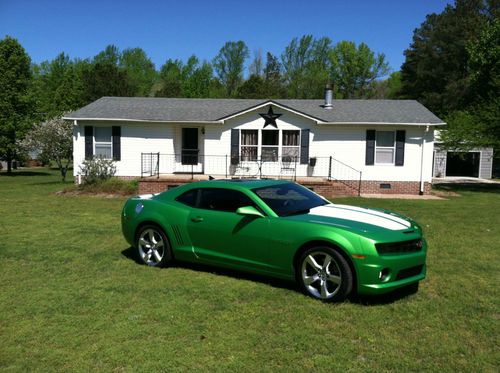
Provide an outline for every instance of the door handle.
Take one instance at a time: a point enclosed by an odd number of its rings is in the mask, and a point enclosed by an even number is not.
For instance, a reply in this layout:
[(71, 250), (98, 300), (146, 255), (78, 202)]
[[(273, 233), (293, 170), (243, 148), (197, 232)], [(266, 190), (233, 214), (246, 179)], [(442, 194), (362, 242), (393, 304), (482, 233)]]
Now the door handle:
[(197, 217), (193, 217), (192, 216), (191, 221), (196, 222), (202, 222), (203, 220), (203, 218), (199, 216), (195, 216)]

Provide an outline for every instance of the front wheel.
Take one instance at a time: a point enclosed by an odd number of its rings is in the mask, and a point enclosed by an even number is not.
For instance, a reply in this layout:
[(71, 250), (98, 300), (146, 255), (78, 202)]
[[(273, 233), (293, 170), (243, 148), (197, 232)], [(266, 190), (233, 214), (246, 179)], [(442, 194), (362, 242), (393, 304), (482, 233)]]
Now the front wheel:
[(352, 290), (353, 286), (353, 275), (349, 265), (342, 255), (335, 250), (329, 247), (314, 247), (307, 250), (301, 255), (299, 263), (297, 267), (297, 279), (306, 294), (326, 302), (340, 301), (346, 298)]
[(147, 265), (161, 267), (165, 266), (172, 258), (171, 250), (168, 239), (163, 231), (158, 227), (154, 225), (146, 225), (139, 230), (136, 237), (136, 244), (138, 255), (142, 262)]

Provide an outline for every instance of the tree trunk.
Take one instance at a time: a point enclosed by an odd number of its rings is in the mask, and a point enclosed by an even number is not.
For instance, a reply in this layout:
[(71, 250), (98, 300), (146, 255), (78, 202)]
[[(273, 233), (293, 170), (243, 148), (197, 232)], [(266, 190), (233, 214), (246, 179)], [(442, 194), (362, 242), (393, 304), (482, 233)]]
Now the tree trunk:
[(7, 159), (7, 172), (10, 173), (12, 172), (12, 159)]

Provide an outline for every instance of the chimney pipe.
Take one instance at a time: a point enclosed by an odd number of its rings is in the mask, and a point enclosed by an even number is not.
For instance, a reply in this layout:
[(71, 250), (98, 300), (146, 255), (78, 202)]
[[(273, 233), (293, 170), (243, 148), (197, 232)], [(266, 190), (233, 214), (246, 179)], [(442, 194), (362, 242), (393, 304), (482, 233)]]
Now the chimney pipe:
[(327, 109), (332, 109), (332, 103), (333, 91), (332, 86), (329, 82), (325, 87), (325, 99), (324, 108)]

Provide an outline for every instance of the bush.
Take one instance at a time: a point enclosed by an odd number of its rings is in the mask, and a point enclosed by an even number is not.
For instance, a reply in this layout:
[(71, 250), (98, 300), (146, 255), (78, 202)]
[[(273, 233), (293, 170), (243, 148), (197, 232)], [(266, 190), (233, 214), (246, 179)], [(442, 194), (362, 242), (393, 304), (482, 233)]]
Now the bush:
[(116, 172), (116, 168), (114, 160), (105, 159), (100, 157), (95, 157), (84, 161), (80, 167), (80, 172), (82, 175), (83, 183), (92, 185), (109, 179), (113, 177)]

